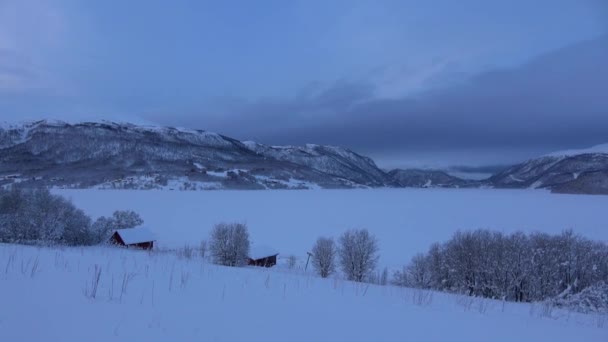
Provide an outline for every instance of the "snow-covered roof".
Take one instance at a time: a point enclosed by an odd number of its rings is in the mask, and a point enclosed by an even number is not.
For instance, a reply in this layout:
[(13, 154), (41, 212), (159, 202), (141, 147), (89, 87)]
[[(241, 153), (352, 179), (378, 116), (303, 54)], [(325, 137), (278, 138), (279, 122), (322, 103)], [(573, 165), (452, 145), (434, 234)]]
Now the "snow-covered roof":
[(258, 245), (260, 246), (252, 246), (250, 249), (249, 257), (255, 260), (264, 258), (277, 255), (280, 253), (275, 249), (271, 247), (263, 245)]
[(134, 228), (120, 229), (115, 231), (120, 236), (124, 243), (128, 245), (146, 242), (155, 241), (155, 237), (153, 233), (145, 227), (136, 227)]

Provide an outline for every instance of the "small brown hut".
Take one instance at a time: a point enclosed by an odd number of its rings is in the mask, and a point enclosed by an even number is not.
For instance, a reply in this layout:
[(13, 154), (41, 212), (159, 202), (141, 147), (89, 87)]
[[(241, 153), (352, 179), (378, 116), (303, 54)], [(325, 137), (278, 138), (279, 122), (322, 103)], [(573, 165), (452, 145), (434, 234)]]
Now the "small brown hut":
[(120, 229), (115, 231), (110, 238), (110, 243), (121, 246), (129, 247), (133, 247), (142, 249), (151, 250), (153, 247), (155, 239), (153, 234), (145, 227), (135, 227), (137, 228)]
[(276, 265), (277, 261), (277, 256), (280, 254), (275, 250), (266, 246), (255, 246), (257, 247), (252, 247), (250, 251), (248, 260), (248, 264), (252, 266), (269, 267)]

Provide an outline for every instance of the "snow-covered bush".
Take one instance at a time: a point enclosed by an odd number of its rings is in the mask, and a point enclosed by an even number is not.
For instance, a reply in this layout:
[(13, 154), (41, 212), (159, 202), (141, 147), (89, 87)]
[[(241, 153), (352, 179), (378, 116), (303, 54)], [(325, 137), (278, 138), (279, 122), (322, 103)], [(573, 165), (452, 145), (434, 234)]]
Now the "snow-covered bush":
[(140, 215), (133, 211), (120, 211), (120, 210), (113, 213), (112, 217), (106, 217), (102, 216), (93, 222), (92, 228), (95, 243), (106, 242), (114, 230), (133, 228), (143, 224), (143, 220)]
[(566, 231), (559, 235), (552, 235), (541, 233), (526, 234), (519, 232), (508, 235), (502, 233), (484, 230), (458, 232), (446, 243), (433, 245), (427, 254), (415, 256), (409, 265), (402, 270), (395, 273), (394, 283), (399, 285), (434, 289), (487, 298), (497, 298), (513, 301), (542, 301), (553, 298), (567, 289), (574, 295), (586, 288), (608, 281), (608, 246), (604, 243), (592, 241), (575, 234), (571, 231)]
[(552, 302), (556, 307), (567, 308), (577, 312), (588, 313), (597, 313), (608, 314), (608, 282), (600, 282), (600, 283), (590, 286), (577, 293), (573, 293), (571, 288), (569, 288), (559, 295), (552, 299)]
[(62, 197), (52, 194), (46, 189), (24, 189), (14, 188), (8, 191), (0, 190), (0, 242), (33, 243), (57, 243), (69, 245), (89, 245), (96, 241), (91, 229), (91, 220), (84, 212)]
[(312, 264), (317, 273), (322, 277), (325, 278), (332, 274), (335, 270), (335, 258), (337, 251), (334, 240), (331, 238), (319, 237), (312, 249)]
[(249, 235), (246, 224), (236, 223), (220, 223), (215, 225), (211, 233), (210, 242), (210, 252), (214, 263), (226, 266), (242, 266), (246, 264), (250, 248)]
[(123, 211), (119, 210), (113, 213), (112, 218), (114, 222), (114, 229), (120, 229), (133, 228), (141, 225), (145, 222), (142, 219), (139, 214), (133, 211), (127, 210)]
[(376, 238), (369, 233), (365, 228), (360, 230), (350, 230), (343, 233), (339, 240), (340, 247), (338, 252), (341, 268), (348, 280), (363, 282), (374, 270), (379, 257), (378, 254), (378, 244)]
[(99, 217), (92, 225), (90, 217), (81, 210), (75, 207), (71, 202), (60, 196), (51, 194), (48, 189), (25, 189), (14, 187), (9, 190), (0, 190), (0, 242), (31, 243), (52, 243), (70, 245), (88, 245), (97, 244), (107, 240), (114, 229), (126, 228), (143, 223), (138, 214), (130, 211), (116, 211), (112, 218)]

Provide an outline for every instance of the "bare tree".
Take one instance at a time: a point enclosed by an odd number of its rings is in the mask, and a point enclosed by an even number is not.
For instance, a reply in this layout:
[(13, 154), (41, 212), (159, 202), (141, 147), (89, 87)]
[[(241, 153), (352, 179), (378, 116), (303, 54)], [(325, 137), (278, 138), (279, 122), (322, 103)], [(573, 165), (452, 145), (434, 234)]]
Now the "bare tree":
[(337, 252), (337, 250), (333, 239), (331, 238), (320, 237), (317, 240), (312, 250), (312, 260), (313, 266), (318, 274), (322, 277), (325, 278), (335, 272), (335, 259)]
[(211, 233), (210, 242), (210, 252), (214, 263), (226, 266), (242, 266), (246, 263), (249, 253), (250, 246), (248, 230), (246, 224), (236, 223), (220, 223), (215, 225)]
[(431, 284), (430, 282), (431, 278), (429, 263), (428, 259), (422, 254), (416, 254), (412, 259), (411, 264), (406, 268), (407, 276), (407, 285), (412, 286), (418, 288), (429, 288)]
[(350, 230), (345, 232), (340, 238), (340, 243), (339, 254), (341, 267), (348, 280), (361, 282), (373, 272), (376, 266), (378, 259), (378, 244), (376, 238), (369, 233), (365, 228), (361, 230)]

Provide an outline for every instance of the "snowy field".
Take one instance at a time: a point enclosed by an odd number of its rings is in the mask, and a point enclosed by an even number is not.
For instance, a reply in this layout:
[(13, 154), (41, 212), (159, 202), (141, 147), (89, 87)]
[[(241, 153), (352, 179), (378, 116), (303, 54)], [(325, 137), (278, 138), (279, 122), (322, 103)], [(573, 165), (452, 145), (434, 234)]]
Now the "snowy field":
[[(535, 341), (608, 341), (608, 316), (586, 315), (551, 308), (547, 305), (512, 303), (394, 287), (350, 283), (339, 278), (323, 279), (303, 270), (304, 256), (319, 235), (337, 236), (347, 228), (368, 228), (380, 240), (381, 266), (400, 267), (414, 254), (426, 250), (431, 243), (448, 239), (456, 229), (490, 228), (507, 232), (517, 230), (559, 233), (562, 229), (572, 228), (590, 238), (608, 240), (605, 217), (608, 197), (557, 195), (541, 191), (410, 189), (379, 189), (372, 190), (264, 191), (214, 191), (204, 192), (87, 190), (56, 190), (93, 216), (110, 215), (116, 209), (131, 209), (139, 212), (156, 235), (161, 249), (150, 252), (107, 247), (65, 248), (43, 248), (0, 244), (0, 341), (259, 341)], [(293, 254), (300, 257), (295, 269), (289, 269), (284, 258), (275, 269), (228, 268), (212, 265), (197, 255), (187, 259), (161, 247), (179, 248), (187, 244), (196, 247), (208, 234), (213, 224), (223, 221), (247, 222), (254, 245), (271, 245), (280, 251), (283, 258)]]
[(212, 226), (218, 222), (247, 222), (253, 244), (273, 247), (284, 257), (291, 255), (303, 258), (320, 235), (337, 237), (348, 228), (366, 228), (379, 238), (381, 259), (379, 265), (393, 268), (402, 266), (416, 253), (426, 251), (432, 243), (446, 241), (457, 230), (485, 228), (507, 232), (519, 230), (528, 232), (537, 231), (557, 233), (569, 228), (589, 238), (608, 241), (606, 213), (608, 209), (608, 196), (571, 195), (553, 194), (539, 190), (439, 189), (371, 189), (373, 190), (195, 191), (59, 190), (53, 192), (66, 196), (92, 216), (111, 215), (114, 210), (131, 209), (141, 214), (146, 224), (155, 234), (161, 247), (182, 247), (186, 244), (197, 247), (202, 239), (207, 239)]
[(300, 270), (247, 268), (239, 269), (220, 267), (203, 262), (200, 258), (186, 259), (169, 254), (100, 247), (53, 249), (0, 244), (0, 341), (243, 341), (509, 341), (587, 341), (608, 341), (608, 320), (606, 316), (584, 315), (554, 309), (550, 310), (541, 305), (508, 303), (401, 288), (350, 283), (337, 279), (321, 279)]

